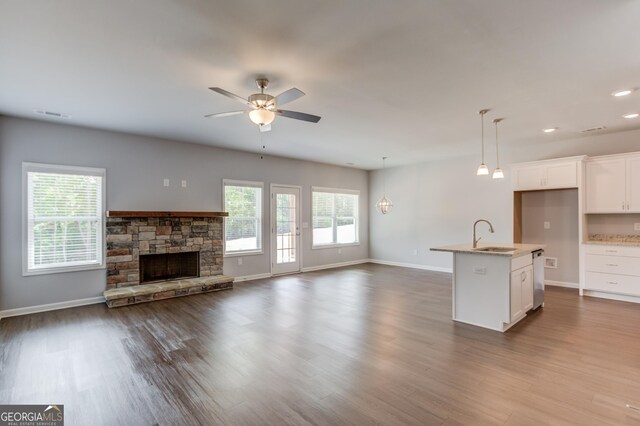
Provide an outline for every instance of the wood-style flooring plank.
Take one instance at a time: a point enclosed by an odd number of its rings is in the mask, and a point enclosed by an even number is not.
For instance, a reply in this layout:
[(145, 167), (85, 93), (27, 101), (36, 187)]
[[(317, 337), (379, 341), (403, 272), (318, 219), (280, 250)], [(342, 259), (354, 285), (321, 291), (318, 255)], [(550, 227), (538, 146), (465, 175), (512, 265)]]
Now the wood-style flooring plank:
[(640, 425), (640, 412), (625, 407), (640, 404), (640, 305), (578, 296), (575, 289), (547, 288), (545, 306), (503, 334), (451, 321), (451, 274), (370, 264), (349, 267), (238, 283), (233, 291), (212, 293), (113, 309), (95, 305), (0, 320), (0, 404), (64, 403), (67, 424), (197, 425), (202, 424), (256, 425), (269, 424), (314, 425), (412, 424), (421, 425)]

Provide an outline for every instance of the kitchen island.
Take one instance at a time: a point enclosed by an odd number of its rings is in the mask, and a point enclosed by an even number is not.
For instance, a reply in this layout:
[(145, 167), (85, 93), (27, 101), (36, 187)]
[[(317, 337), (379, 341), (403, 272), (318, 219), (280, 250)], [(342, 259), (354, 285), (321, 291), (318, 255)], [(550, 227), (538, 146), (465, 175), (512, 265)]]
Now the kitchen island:
[[(525, 317), (528, 311), (534, 307), (534, 293), (533, 252), (544, 249), (544, 245), (528, 244), (502, 244), (480, 245), (474, 249), (470, 243), (432, 248), (432, 251), (450, 252), (454, 254), (453, 269), (452, 313), (453, 320), (502, 332), (507, 330)], [(539, 268), (535, 281), (544, 283), (543, 268)]]

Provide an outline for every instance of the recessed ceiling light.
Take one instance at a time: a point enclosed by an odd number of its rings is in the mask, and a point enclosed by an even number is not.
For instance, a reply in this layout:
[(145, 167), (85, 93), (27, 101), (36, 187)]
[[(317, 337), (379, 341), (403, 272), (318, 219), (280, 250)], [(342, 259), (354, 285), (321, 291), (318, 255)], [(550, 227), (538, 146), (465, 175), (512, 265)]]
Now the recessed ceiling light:
[(44, 110), (34, 109), (34, 113), (54, 118), (59, 118), (68, 119), (72, 117), (70, 116), (72, 115), (55, 112)]
[(617, 91), (612, 93), (612, 96), (617, 97), (621, 97), (629, 95), (634, 91), (631, 89), (624, 89), (626, 90)]
[(627, 119), (631, 119), (639, 117), (640, 115), (639, 113), (631, 113), (623, 116), (623, 117)]
[(559, 129), (556, 127), (552, 128), (548, 128), (541, 130), (545, 133), (550, 133), (554, 132)]

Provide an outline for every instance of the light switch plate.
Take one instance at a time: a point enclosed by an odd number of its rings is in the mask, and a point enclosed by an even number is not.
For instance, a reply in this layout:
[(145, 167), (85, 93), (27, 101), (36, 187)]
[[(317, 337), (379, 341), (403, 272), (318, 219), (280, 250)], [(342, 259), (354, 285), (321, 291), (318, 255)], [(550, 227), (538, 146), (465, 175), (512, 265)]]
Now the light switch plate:
[(242, 265), (243, 264), (243, 260), (240, 256), (239, 258), (237, 258), (238, 265)]
[(414, 255), (418, 255), (418, 250), (416, 249), (414, 249), (412, 253)]
[(549, 221), (545, 221), (544, 224), (544, 229), (550, 229), (551, 227), (550, 223)]
[(186, 180), (182, 180), (181, 183), (182, 188), (186, 188), (187, 186), (187, 182)]
[(302, 224), (302, 228), (305, 229), (307, 229), (309, 226), (308, 222), (303, 222)]
[(640, 231), (640, 223), (634, 223), (634, 230), (636, 231)]
[(170, 182), (169, 179), (165, 179), (167, 178), (163, 179), (163, 185), (164, 187), (168, 187), (170, 186)]

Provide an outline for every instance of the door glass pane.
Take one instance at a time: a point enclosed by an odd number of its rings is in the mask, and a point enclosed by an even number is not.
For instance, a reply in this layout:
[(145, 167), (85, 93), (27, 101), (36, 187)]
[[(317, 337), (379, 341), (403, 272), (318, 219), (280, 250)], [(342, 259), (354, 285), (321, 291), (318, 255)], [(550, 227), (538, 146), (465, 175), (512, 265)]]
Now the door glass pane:
[(296, 240), (297, 227), (296, 218), (296, 198), (294, 194), (277, 193), (276, 196), (276, 232), (277, 236), (276, 241), (276, 253), (277, 251), (276, 261), (278, 264), (295, 262), (297, 253)]

